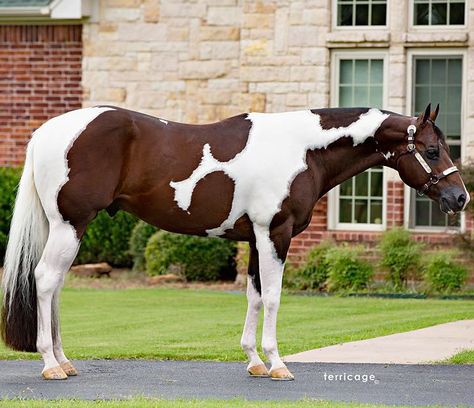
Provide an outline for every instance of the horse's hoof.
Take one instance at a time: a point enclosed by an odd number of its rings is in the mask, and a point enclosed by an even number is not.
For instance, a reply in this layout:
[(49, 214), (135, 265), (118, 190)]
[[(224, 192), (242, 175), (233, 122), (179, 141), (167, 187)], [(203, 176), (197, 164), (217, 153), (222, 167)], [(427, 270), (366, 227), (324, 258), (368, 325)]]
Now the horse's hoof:
[(77, 376), (78, 374), (77, 370), (76, 369), (70, 361), (68, 361), (66, 362), (61, 364), (60, 366), (67, 376)]
[(289, 381), (294, 380), (294, 376), (291, 373), (287, 368), (288, 367), (283, 367), (270, 371), (270, 375), (272, 380), (287, 381)]
[(61, 367), (62, 366), (56, 366), (58, 367), (54, 367), (44, 370), (42, 373), (43, 377), (47, 380), (64, 380), (68, 378), (68, 377), (64, 371)]
[(268, 377), (269, 375), (268, 371), (265, 365), (263, 364), (258, 364), (260, 365), (253, 366), (248, 368), (247, 370), (251, 377)]

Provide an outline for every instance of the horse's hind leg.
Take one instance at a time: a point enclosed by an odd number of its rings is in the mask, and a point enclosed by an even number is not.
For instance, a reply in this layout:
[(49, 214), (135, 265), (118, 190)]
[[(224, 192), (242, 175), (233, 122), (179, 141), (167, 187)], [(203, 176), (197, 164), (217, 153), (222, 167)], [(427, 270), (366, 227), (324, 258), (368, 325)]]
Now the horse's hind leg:
[(241, 340), (241, 345), (249, 359), (247, 370), (251, 376), (258, 377), (268, 377), (268, 372), (265, 365), (259, 356), (256, 347), (256, 334), (258, 323), (258, 318), (262, 305), (262, 299), (257, 287), (260, 288), (260, 282), (258, 258), (258, 253), (254, 244), (250, 243), (250, 250), (247, 285), (247, 292), (248, 308), (243, 332)]
[(58, 358), (62, 359), (63, 365), (67, 360), (62, 352), (57, 352), (62, 347), (56, 348), (57, 356), (53, 344), (53, 338), (59, 330), (58, 316), (57, 303), (57, 295), (64, 280), (64, 276), (69, 269), (77, 253), (79, 246), (79, 242), (72, 226), (63, 222), (50, 222), (50, 229), (48, 239), (40, 261), (35, 270), (38, 312), (38, 324), (37, 347), (44, 361), (43, 377), (47, 379), (66, 379), (67, 375), (61, 367)]

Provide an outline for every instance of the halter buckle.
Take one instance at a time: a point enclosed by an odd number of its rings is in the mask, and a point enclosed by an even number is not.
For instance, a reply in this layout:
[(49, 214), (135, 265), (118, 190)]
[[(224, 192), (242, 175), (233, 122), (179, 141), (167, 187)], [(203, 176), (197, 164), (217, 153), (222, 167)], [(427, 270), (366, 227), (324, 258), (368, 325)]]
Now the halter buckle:
[(430, 177), (430, 181), (431, 185), (436, 185), (440, 180), (439, 176), (433, 175)]

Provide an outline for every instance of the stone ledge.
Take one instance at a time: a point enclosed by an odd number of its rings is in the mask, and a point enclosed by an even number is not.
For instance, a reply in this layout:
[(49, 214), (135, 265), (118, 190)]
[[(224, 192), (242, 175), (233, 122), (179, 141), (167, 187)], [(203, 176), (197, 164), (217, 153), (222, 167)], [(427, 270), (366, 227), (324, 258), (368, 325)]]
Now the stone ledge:
[(335, 31), (327, 34), (326, 41), (328, 48), (351, 47), (388, 47), (390, 42), (390, 33), (386, 31), (369, 31), (365, 32), (357, 31)]
[(468, 46), (469, 36), (468, 31), (455, 31), (453, 32), (445, 31), (435, 32), (415, 32), (405, 33), (402, 37), (405, 47), (411, 47), (433, 45), (434, 42), (438, 46), (454, 46), (452, 45)]

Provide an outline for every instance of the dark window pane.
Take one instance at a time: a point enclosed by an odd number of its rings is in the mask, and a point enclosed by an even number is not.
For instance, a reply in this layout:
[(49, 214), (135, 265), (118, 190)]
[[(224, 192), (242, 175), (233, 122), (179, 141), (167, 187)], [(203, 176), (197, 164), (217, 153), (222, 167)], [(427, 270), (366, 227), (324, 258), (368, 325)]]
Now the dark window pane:
[(371, 200), (371, 207), (370, 222), (373, 223), (378, 224), (382, 224), (382, 201), (380, 200)]
[(340, 187), (340, 195), (343, 196), (351, 196), (352, 194), (352, 187), (353, 181), (354, 180), (350, 179), (341, 184)]
[(416, 64), (416, 85), (427, 84), (430, 82), (430, 61), (429, 59), (419, 60), (421, 59), (417, 59), (415, 60)]
[(368, 194), (368, 172), (364, 172), (356, 176), (355, 181), (355, 195), (358, 196), (367, 196)]
[(348, 223), (352, 222), (351, 209), (352, 211), (352, 200), (350, 199), (340, 199), (340, 203), (339, 218), (340, 222), (343, 222)]
[(353, 6), (351, 5), (339, 5), (338, 21), (338, 25), (345, 26), (349, 26), (353, 25)]
[(432, 5), (432, 9), (431, 24), (434, 25), (446, 25), (447, 23), (447, 4), (445, 3), (435, 3), (433, 4)]
[(368, 223), (368, 201), (366, 200), (355, 200), (354, 205), (354, 222), (359, 223)]
[(448, 80), (449, 84), (459, 84), (461, 83), (462, 75), (462, 63), (461, 59), (449, 59), (448, 62)]
[(368, 5), (366, 4), (360, 4), (356, 5), (356, 25), (368, 25)]
[(431, 212), (432, 210), (431, 225), (434, 226), (438, 226), (440, 227), (447, 226), (447, 218), (446, 214), (442, 212), (439, 208), (438, 204), (432, 203), (430, 203), (432, 207)]
[(416, 208), (415, 215), (416, 213), (416, 218), (415, 222), (417, 226), (428, 226), (430, 225), (429, 220), (429, 202), (424, 199), (418, 199), (416, 202)]
[(386, 25), (386, 5), (384, 4), (376, 4), (372, 5), (372, 20), (371, 24), (374, 25)]
[(381, 172), (372, 172), (371, 175), (371, 196), (374, 197), (381, 197), (383, 194), (383, 173)]
[(451, 3), (450, 6), (450, 19), (449, 24), (456, 25), (461, 25), (465, 24), (465, 4), (463, 3)]
[(415, 4), (414, 23), (416, 25), (428, 25), (429, 23), (429, 4), (427, 3), (423, 3), (419, 4)]
[(447, 60), (445, 59), (433, 59), (432, 62), (431, 81), (432, 85), (444, 86), (446, 82), (447, 76)]
[(450, 145), (450, 156), (453, 161), (456, 161), (460, 159), (461, 151), (461, 147), (458, 145)]

